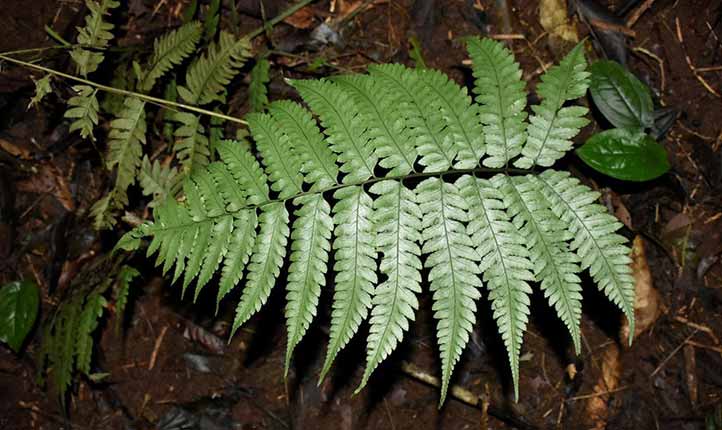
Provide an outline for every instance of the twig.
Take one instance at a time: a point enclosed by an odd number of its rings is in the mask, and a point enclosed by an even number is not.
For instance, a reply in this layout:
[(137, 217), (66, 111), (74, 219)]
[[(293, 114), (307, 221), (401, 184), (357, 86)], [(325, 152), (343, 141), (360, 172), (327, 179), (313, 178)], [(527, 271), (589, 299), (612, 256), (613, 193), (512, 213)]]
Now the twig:
[(566, 401), (575, 401), (593, 398), (599, 397), (615, 393), (629, 389), (632, 385), (624, 385), (626, 386), (619, 387), (615, 389), (603, 391), (603, 392), (592, 393), (588, 394), (571, 397)]
[[(532, 430), (537, 429), (537, 427), (490, 404), (486, 398), (482, 399), (482, 396), (477, 395), (466, 389), (453, 384), (449, 390), (451, 397), (475, 408), (487, 407), (488, 414), (508, 423), (522, 430)], [(415, 379), (427, 384), (439, 388), (441, 384), (438, 378), (429, 374), (411, 363), (403, 361), (401, 365), (402, 372)]]
[(674, 316), (674, 320), (697, 330), (707, 333), (713, 340), (715, 344), (719, 345), (720, 343), (718, 338), (710, 327), (690, 321), (688, 319), (681, 316)]
[(681, 46), (685, 56), (685, 60), (689, 68), (693, 75), (702, 85), (706, 90), (718, 98), (722, 98), (722, 96), (698, 73), (696, 68), (692, 62), (687, 50), (680, 24), (679, 18), (675, 17), (676, 34), (678, 41)]
[(154, 348), (151, 354), (148, 367), (148, 370), (152, 370), (154, 368), (159, 350), (166, 333), (168, 329), (168, 326), (164, 326), (161, 331), (155, 342)]
[(699, 331), (695, 329), (693, 333), (691, 334), (672, 351), (657, 367), (650, 375), (650, 378), (654, 377), (667, 363), (693, 336)]
[(304, 7), (316, 0), (302, 0), (285, 10), (262, 26), (253, 31), (245, 36), (250, 39), (251, 39), (265, 32), (267, 28), (271, 28)]
[(589, 19), (588, 21), (591, 26), (601, 30), (613, 31), (618, 32), (631, 37), (636, 37), (636, 32), (624, 25), (615, 24), (600, 20), (596, 19)]
[(647, 0), (642, 4), (638, 8), (634, 10), (626, 22), (627, 27), (632, 27), (638, 20), (649, 8), (653, 4), (655, 0)]

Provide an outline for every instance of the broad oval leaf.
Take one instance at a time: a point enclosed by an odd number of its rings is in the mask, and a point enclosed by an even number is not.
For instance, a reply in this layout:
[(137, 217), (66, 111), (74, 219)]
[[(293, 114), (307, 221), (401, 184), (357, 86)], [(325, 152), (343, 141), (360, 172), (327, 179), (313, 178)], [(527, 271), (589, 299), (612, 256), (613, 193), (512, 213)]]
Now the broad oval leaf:
[(670, 167), (664, 147), (658, 143), (654, 139), (637, 129), (613, 129), (604, 131), (593, 136), (580, 148), (576, 152), (583, 161), (595, 170), (617, 179), (632, 181), (647, 181), (658, 177), (665, 173)]
[(7, 343), (15, 352), (19, 351), (28, 333), (34, 324), (37, 315), (39, 302), (39, 295), (37, 287), (34, 283), (27, 281), (16, 281), (4, 285), (0, 290), (0, 341)]
[(650, 92), (647, 86), (639, 80), (636, 76), (614, 61), (597, 61), (590, 67), (591, 75), (590, 93), (596, 106), (610, 123), (619, 128), (649, 128), (654, 124), (653, 114), (653, 105)]

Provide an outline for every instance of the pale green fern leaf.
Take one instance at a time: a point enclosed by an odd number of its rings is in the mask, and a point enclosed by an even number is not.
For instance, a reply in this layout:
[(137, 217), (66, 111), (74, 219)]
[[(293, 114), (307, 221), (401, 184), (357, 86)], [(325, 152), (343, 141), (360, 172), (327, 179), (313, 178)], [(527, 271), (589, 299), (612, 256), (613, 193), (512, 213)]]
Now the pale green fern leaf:
[(484, 166), (495, 168), (507, 166), (511, 160), (520, 154), (525, 140), (526, 99), (525, 84), (521, 79), (522, 73), (511, 52), (499, 42), (489, 39), (480, 40), (472, 37), (468, 43), (468, 50), (472, 61), (475, 80), (474, 91), (477, 95), (476, 101), (480, 104), (479, 112), (485, 136), (487, 157), (482, 162)]
[(366, 129), (376, 158), (378, 158), (380, 166), (389, 170), (389, 175), (404, 175), (413, 171), (417, 153), (414, 140), (408, 128), (406, 128), (397, 110), (399, 101), (396, 94), (386, 91), (379, 81), (368, 76), (359, 75), (338, 76), (333, 79), (344, 91), (345, 97), (355, 101), (362, 123), (367, 125)]
[(250, 54), (250, 44), (246, 38), (238, 39), (230, 33), (222, 31), (218, 41), (210, 45), (206, 53), (195, 60), (188, 69), (185, 86), (177, 88), (180, 96), (188, 103), (192, 104), (203, 105), (216, 101), (223, 101), (225, 97), (225, 89)]
[(106, 161), (106, 168), (110, 170), (116, 168), (116, 180), (113, 193), (119, 206), (127, 205), (127, 188), (134, 183), (137, 171), (141, 164), (142, 146), (146, 141), (145, 103), (134, 97), (127, 97), (124, 102), (124, 107), (117, 118), (111, 121), (110, 126), (108, 149), (108, 155)]
[(297, 154), (301, 163), (300, 170), (305, 176), (305, 181), (312, 185), (312, 190), (323, 189), (337, 184), (338, 169), (336, 165), (336, 158), (319, 131), (315, 121), (309, 112), (296, 103), (285, 100), (272, 103), (268, 108), (268, 111), (276, 121), (281, 131), (292, 145), (294, 154)]
[(250, 74), (249, 95), (249, 104), (251, 112), (261, 112), (269, 103), (267, 92), (268, 93), (267, 85), (270, 80), (270, 63), (267, 58), (260, 58), (256, 63), (252, 69)]
[(229, 171), (244, 192), (248, 204), (258, 205), (269, 200), (269, 189), (267, 183), (267, 178), (256, 158), (244, 147), (242, 142), (232, 141), (222, 141), (217, 149), (223, 163), (228, 166)]
[(198, 21), (194, 21), (185, 24), (179, 28), (169, 32), (161, 36), (154, 41), (154, 51), (139, 87), (140, 91), (149, 92), (153, 88), (157, 80), (174, 67), (180, 64), (190, 55), (194, 52), (202, 32), (201, 25)]
[(375, 184), (370, 188), (371, 193), (379, 196), (374, 202), (374, 216), (373, 221), (376, 228), (376, 246), (381, 255), (380, 271), (386, 278), (376, 287), (373, 295), (369, 334), (367, 342), (367, 361), (363, 376), (357, 392), (366, 385), (371, 374), (395, 349), (409, 327), (409, 321), (415, 320), (415, 312), (418, 308), (417, 294), (421, 292), (421, 272), (422, 264), (420, 258), (421, 250), (418, 244), (421, 240), (422, 213), (416, 201), (416, 194), (397, 181), (383, 181)]
[(44, 97), (52, 92), (51, 82), (52, 74), (47, 74), (40, 79), (34, 80), (35, 90), (34, 94), (29, 103), (26, 109), (29, 109), (34, 106), (39, 106)]
[(231, 331), (231, 335), (265, 304), (280, 272), (286, 252), (286, 247), (289, 234), (289, 214), (283, 203), (273, 203), (263, 207), (259, 222), (261, 227), (255, 243), (248, 269), (248, 275), (245, 287), (236, 310), (236, 314)]
[(208, 137), (205, 134), (205, 129), (201, 123), (198, 115), (186, 112), (177, 112), (173, 114), (173, 119), (182, 125), (173, 133), (177, 139), (174, 148), (186, 174), (192, 173), (205, 166), (209, 163), (210, 154), (210, 146)]
[(526, 246), (529, 251), (531, 260), (534, 265), (534, 275), (549, 302), (569, 331), (577, 354), (581, 353), (580, 328), (582, 307), (581, 280), (577, 275), (581, 270), (578, 257), (569, 248), (568, 242), (572, 237), (565, 224), (551, 212), (550, 204), (535, 186), (534, 182), (526, 177), (501, 177), (499, 181), (507, 208), (507, 213), (512, 217), (515, 225), (526, 240)]
[(563, 107), (566, 102), (580, 98), (586, 93), (589, 83), (590, 73), (586, 71), (587, 64), (584, 56), (583, 43), (579, 43), (558, 65), (554, 66), (541, 76), (541, 82), (537, 87), (537, 93), (543, 100), (539, 105), (531, 106), (535, 114), (530, 117), (527, 132), (528, 136), (520, 158), (514, 162), (515, 166), (521, 168), (530, 168), (535, 165), (548, 167), (570, 150), (573, 144), (571, 140), (589, 122), (585, 117), (588, 111), (587, 107), (579, 106), (573, 106)]
[(625, 244), (627, 240), (614, 232), (623, 226), (618, 220), (608, 213), (604, 207), (596, 202), (600, 194), (581, 184), (567, 172), (549, 170), (534, 178), (540, 190), (549, 201), (554, 214), (564, 222), (572, 236), (570, 247), (580, 256), (582, 268), (588, 269), (599, 288), (609, 299), (623, 311), (630, 324), (629, 341), (631, 345), (634, 330), (634, 311), (635, 287), (630, 266), (630, 250)]
[(182, 175), (179, 175), (177, 168), (162, 164), (156, 159), (152, 164), (146, 155), (141, 162), (141, 166), (138, 172), (138, 179), (144, 195), (148, 196), (152, 196), (153, 200), (149, 203), (149, 207), (155, 207), (165, 201), (170, 196), (175, 196), (179, 192), (182, 185)]
[(287, 375), (293, 351), (303, 337), (315, 315), (322, 287), (325, 283), (325, 276), (327, 269), (333, 223), (330, 213), (330, 206), (321, 193), (297, 198), (293, 203), (301, 207), (293, 214), (297, 217), (293, 224), (290, 260), (291, 264), (288, 272), (285, 316), (287, 322), (288, 338), (285, 365), (285, 375)]
[(447, 128), (443, 137), (450, 139), (457, 151), (454, 167), (458, 169), (467, 169), (477, 167), (485, 153), (484, 135), (478, 114), (478, 106), (473, 103), (465, 88), (460, 87), (441, 72), (431, 69), (417, 69), (416, 71), (421, 81), (433, 95), (432, 103), (435, 108), (440, 110), (443, 119)]
[(447, 128), (441, 111), (436, 103), (437, 95), (421, 79), (418, 73), (408, 70), (405, 66), (397, 64), (386, 64), (369, 66), (370, 75), (382, 83), (382, 90), (397, 95), (398, 103), (394, 111), (402, 115), (414, 141), (415, 146), (420, 156), (419, 163), (424, 167), (424, 171), (442, 171), (450, 168), (457, 153), (457, 148), (454, 144)]
[(371, 303), (374, 286), (377, 282), (376, 267), (376, 252), (374, 248), (373, 201), (360, 185), (339, 189), (333, 195), (337, 201), (333, 209), (334, 214), (333, 219), (335, 225), (333, 247), (335, 254), (334, 270), (336, 274), (334, 284), (333, 309), (331, 315), (330, 337), (326, 357), (319, 380), (323, 380), (338, 353), (345, 347), (357, 331), (362, 321), (366, 319)]
[(493, 316), (496, 321), (507, 351), (514, 385), (515, 398), (518, 399), (519, 361), (524, 332), (528, 321), (531, 288), (528, 282), (534, 280), (529, 254), (524, 244), (525, 239), (511, 222), (503, 200), (503, 194), (497, 187), (503, 176), (498, 176), (492, 181), (465, 176), (460, 179), (458, 184), (469, 205), (471, 218), (467, 228), (481, 258), (480, 268), (489, 293), (489, 298), (492, 304)]
[(78, 85), (73, 87), (73, 91), (77, 94), (68, 100), (69, 109), (65, 112), (64, 117), (72, 120), (69, 130), (71, 132), (78, 130), (82, 138), (94, 140), (93, 130), (98, 123), (99, 104), (96, 95), (98, 91), (87, 85)]
[(341, 164), (340, 171), (346, 174), (343, 178), (344, 183), (363, 181), (373, 176), (377, 160), (369, 141), (370, 137), (368, 129), (364, 125), (364, 118), (360, 115), (355, 103), (337, 84), (326, 80), (299, 80), (290, 82), (300, 93), (304, 100), (319, 117), (331, 149), (338, 155), (338, 160)]
[(467, 203), (456, 186), (436, 178), (430, 178), (425, 180), (416, 187), (417, 198), (423, 215), (423, 245), (422, 252), (427, 255), (424, 267), (430, 271), (428, 277), (434, 301), (433, 308), (434, 316), (438, 321), (437, 334), (442, 370), (442, 381), (440, 405), (444, 402), (453, 370), (469, 340), (469, 335), (475, 322), (476, 300), (480, 298), (479, 289), (483, 286), (479, 277), (479, 256), (464, 224), (468, 221)]
[(256, 237), (256, 228), (258, 224), (258, 219), (255, 210), (246, 209), (235, 214), (235, 219), (227, 253), (224, 262), (219, 283), (216, 306), (216, 313), (221, 300), (241, 281), (244, 269), (247, 265), (252, 252)]
[[(100, 3), (90, 0), (86, 0), (86, 5), (90, 12), (85, 18), (85, 27), (77, 27), (78, 33), (77, 40), (78, 44), (97, 49), (101, 49), (107, 47), (114, 36), (110, 31), (113, 29), (113, 25), (104, 21), (104, 16), (109, 15), (111, 9), (118, 7), (120, 3), (113, 0), (101, 0)], [(85, 76), (95, 71), (102, 62), (104, 58), (104, 53), (91, 50), (79, 47), (72, 50), (70, 54), (72, 58), (75, 62), (79, 73)]]

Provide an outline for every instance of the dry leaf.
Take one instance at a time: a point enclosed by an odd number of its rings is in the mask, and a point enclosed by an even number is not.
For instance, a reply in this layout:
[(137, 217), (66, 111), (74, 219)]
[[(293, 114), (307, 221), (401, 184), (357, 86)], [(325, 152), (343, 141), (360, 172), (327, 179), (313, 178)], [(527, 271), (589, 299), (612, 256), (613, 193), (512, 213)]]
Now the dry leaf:
[(29, 160), (31, 157), (29, 151), (12, 143), (7, 140), (0, 138), (0, 148), (5, 151), (11, 155), (19, 158), (25, 160)]
[(309, 29), (314, 26), (315, 16), (313, 9), (310, 7), (304, 7), (288, 17), (283, 20), (283, 22), (292, 26), (299, 29)]
[(684, 346), (685, 372), (685, 379), (690, 401), (693, 407), (696, 406), (698, 398), (698, 387), (696, 373), (696, 364), (695, 347), (688, 344)]
[(592, 392), (597, 395), (589, 399), (586, 405), (586, 414), (590, 427), (596, 430), (606, 429), (607, 419), (609, 415), (608, 404), (610, 397), (608, 393), (614, 390), (618, 387), (619, 380), (621, 373), (620, 350), (616, 343), (613, 343), (608, 345), (602, 353), (601, 377), (595, 385)]
[[(646, 256), (643, 239), (639, 236), (636, 236), (633, 241), (632, 254), (632, 270), (635, 281), (635, 301), (634, 305), (635, 317), (635, 332), (633, 337), (636, 338), (643, 332), (653, 325), (659, 316), (661, 311), (661, 300), (658, 291), (654, 288), (652, 278)], [(629, 324), (625, 317), (622, 323), (620, 334), (620, 339), (628, 339), (629, 335)]]
[(559, 56), (568, 50), (568, 46), (579, 42), (576, 25), (570, 21), (568, 17), (566, 0), (541, 0), (539, 3), (539, 20), (541, 25), (549, 35), (549, 41), (550, 47), (555, 55)]

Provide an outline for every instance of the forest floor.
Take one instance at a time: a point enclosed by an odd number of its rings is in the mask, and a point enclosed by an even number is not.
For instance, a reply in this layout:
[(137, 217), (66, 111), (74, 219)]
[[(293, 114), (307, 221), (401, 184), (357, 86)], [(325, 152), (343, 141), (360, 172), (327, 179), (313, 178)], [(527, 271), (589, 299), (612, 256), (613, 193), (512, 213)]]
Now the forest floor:
[[(209, 299), (192, 306), (141, 257), (142, 280), (135, 286), (126, 329), (119, 333), (106, 323), (95, 352), (98, 369), (111, 375), (101, 383), (78, 382), (64, 415), (55, 397), (36, 384), (33, 341), (21, 357), (0, 346), (0, 429), (164, 429), (332, 429), (495, 429), (516, 428), (703, 429), (707, 418), (722, 413), (722, 149), (722, 2), (706, 0), (658, 0), (636, 2), (641, 15), (630, 26), (630, 36), (622, 47), (628, 54), (628, 67), (652, 88), (656, 105), (676, 109), (680, 114), (663, 140), (673, 169), (659, 180), (629, 185), (593, 173), (571, 155), (563, 162), (590, 185), (602, 192), (606, 203), (625, 224), (625, 236), (642, 238), (654, 288), (660, 300), (650, 327), (629, 347), (620, 343), (621, 316), (594, 287), (584, 288), (583, 353), (575, 357), (565, 331), (539, 292), (532, 298), (532, 317), (522, 353), (520, 399), (513, 402), (506, 357), (485, 297), (478, 305), (481, 315), (452, 382), (484, 400), (477, 408), (453, 398), (437, 409), (439, 390), (410, 376), (407, 364), (428, 375), (436, 375), (438, 366), (430, 298), (423, 294), (420, 313), (402, 347), (374, 375), (367, 389), (352, 395), (363, 371), (364, 339), (359, 335), (340, 356), (331, 377), (319, 387), (316, 382), (325, 350), (329, 315), (324, 310), (299, 348), (288, 380), (283, 377), (285, 345), (281, 289), (277, 289), (265, 310), (256, 315), (227, 346), (216, 339), (225, 339), (233, 305), (211, 320), (215, 304)], [(51, 285), (61, 289), (89, 262), (110, 250), (121, 232), (96, 233), (85, 215), (90, 205), (104, 192), (109, 176), (100, 164), (100, 149), (70, 133), (61, 108), (26, 109), (34, 87), (29, 70), (0, 63), (0, 211), (14, 214), (0, 222), (0, 284), (19, 278), (33, 279), (43, 290), (42, 310), (50, 309), (57, 299), (47, 294)], [(506, 40), (520, 62), (530, 90), (534, 90), (540, 74), (560, 58), (539, 18), (539, 1), (509, 0), (508, 15), (498, 13), (493, 0), (379, 0), (367, 2), (318, 0), (269, 32), (276, 52), (271, 54), (270, 99), (296, 96), (282, 79), (319, 77), (340, 72), (361, 71), (372, 62), (414, 64), (412, 33), (419, 41), (424, 62), (468, 86), (470, 77), (462, 36), (487, 34)], [(85, 12), (80, 1), (4, 0), (0, 20), (0, 52), (54, 44), (44, 29), (47, 24), (70, 41)], [(120, 46), (149, 46), (152, 38), (180, 22), (184, 0), (128, 1)], [(244, 34), (262, 25), (256, 1), (238, 1), (239, 20), (233, 24), (225, 1), (221, 25)], [(340, 22), (341, 44), (309, 48), (311, 30), (326, 20)], [(247, 111), (247, 80), (230, 98), (230, 115), (241, 116)], [(286, 2), (268, 0), (264, 12), (269, 18), (285, 8)], [(71, 70), (67, 58), (55, 55), (48, 61), (56, 68)], [(266, 35), (253, 40), (258, 50), (272, 45)], [(576, 21), (580, 37), (590, 35), (590, 26)], [(201, 422), (195, 428), (180, 425), (190, 415)], [(618, 11), (624, 0), (598, 2)], [(328, 292), (323, 293), (320, 309), (330, 309)], [(601, 126), (593, 121), (578, 142)]]

